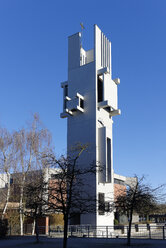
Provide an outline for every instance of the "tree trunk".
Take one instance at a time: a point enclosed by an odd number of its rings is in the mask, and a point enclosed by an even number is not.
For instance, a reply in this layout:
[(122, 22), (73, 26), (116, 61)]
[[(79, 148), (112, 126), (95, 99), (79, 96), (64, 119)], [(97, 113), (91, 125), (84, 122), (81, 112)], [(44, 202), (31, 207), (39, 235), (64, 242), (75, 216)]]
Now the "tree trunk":
[(7, 193), (6, 200), (3, 211), (2, 210), (2, 215), (1, 219), (3, 220), (6, 212), (9, 200), (10, 194), (10, 173), (9, 172), (5, 173), (7, 174)]
[(63, 248), (67, 248), (67, 240), (68, 226), (68, 215), (64, 215), (64, 235), (63, 244)]
[(131, 230), (132, 220), (133, 210), (132, 208), (129, 214), (129, 227), (127, 237), (127, 245), (130, 246), (131, 244)]
[(35, 227), (36, 239), (36, 243), (39, 243), (39, 233), (38, 224), (38, 220), (36, 216), (35, 221)]
[(36, 223), (35, 218), (32, 225), (32, 235), (36, 234), (35, 233), (35, 227)]
[(25, 173), (23, 176), (23, 181), (21, 182), (20, 195), (20, 234), (22, 237), (23, 233), (23, 199), (24, 189), (25, 177)]
[(23, 236), (23, 215), (22, 211), (23, 211), (22, 203), (22, 199), (20, 199), (20, 235)]

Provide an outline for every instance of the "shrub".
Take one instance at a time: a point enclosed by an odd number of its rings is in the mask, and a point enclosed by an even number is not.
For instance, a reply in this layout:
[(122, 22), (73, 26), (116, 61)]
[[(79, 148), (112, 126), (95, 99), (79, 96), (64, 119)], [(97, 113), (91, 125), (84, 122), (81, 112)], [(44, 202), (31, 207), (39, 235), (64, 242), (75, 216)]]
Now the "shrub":
[(7, 234), (8, 230), (8, 223), (7, 219), (3, 219), (5, 220), (0, 220), (0, 238), (4, 238)]
[(119, 223), (117, 219), (114, 219), (114, 225), (118, 225)]

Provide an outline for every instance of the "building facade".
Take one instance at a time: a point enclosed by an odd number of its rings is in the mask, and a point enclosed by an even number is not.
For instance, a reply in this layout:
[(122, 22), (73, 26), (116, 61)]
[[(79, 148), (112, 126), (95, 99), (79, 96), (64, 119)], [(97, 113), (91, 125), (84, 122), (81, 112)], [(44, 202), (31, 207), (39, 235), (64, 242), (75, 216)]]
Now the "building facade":
[[(79, 143), (84, 144), (88, 144), (88, 150), (79, 160), (79, 165), (84, 166), (92, 163), (100, 164), (103, 168), (103, 170), (96, 173), (95, 177), (86, 180), (91, 183), (91, 189), (96, 198), (99, 202), (99, 207), (100, 209), (100, 202), (104, 202), (105, 206), (106, 206), (108, 202), (113, 201), (114, 195), (114, 183), (113, 160), (113, 129), (112, 131), (113, 122), (112, 118), (116, 115), (120, 115), (120, 111), (118, 108), (118, 85), (120, 82), (119, 78), (112, 80), (111, 54), (111, 43), (99, 28), (97, 25), (94, 25), (94, 48), (90, 50), (86, 51), (83, 49), (81, 39), (81, 32), (68, 37), (68, 80), (62, 83), (61, 86), (63, 89), (63, 111), (61, 114), (61, 118), (67, 117), (67, 143), (68, 155), (71, 149)], [(83, 215), (80, 218), (80, 224), (90, 224), (98, 226), (103, 225), (113, 225), (114, 213), (102, 211), (96, 206), (96, 213)]]

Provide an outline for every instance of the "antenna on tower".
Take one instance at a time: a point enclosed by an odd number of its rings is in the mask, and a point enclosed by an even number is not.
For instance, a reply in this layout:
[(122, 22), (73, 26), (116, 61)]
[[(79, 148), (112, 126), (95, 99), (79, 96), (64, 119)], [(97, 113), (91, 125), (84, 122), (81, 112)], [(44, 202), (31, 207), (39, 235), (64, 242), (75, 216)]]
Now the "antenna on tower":
[(80, 23), (81, 29), (81, 46), (82, 48), (83, 35), (83, 29), (85, 29), (84, 24), (83, 26), (83, 22)]

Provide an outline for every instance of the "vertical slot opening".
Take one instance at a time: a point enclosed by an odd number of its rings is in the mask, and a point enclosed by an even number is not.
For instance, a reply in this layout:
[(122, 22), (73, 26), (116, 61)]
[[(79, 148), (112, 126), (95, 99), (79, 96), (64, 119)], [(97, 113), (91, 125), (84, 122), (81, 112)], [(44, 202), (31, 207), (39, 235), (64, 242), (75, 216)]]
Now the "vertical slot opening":
[(65, 96), (68, 96), (68, 85), (65, 85)]
[(98, 77), (98, 102), (102, 102), (103, 100), (103, 82), (101, 78), (100, 77), (99, 75)]
[(99, 193), (98, 196), (99, 206), (98, 211), (99, 209), (99, 215), (104, 215), (105, 211), (105, 194), (103, 193)]
[(111, 139), (109, 138), (107, 138), (107, 169), (106, 178), (107, 176), (106, 180), (107, 182), (111, 182)]
[(84, 100), (82, 99), (80, 99), (80, 106), (83, 110), (84, 108)]
[(68, 97), (68, 85), (65, 85), (64, 90), (64, 109), (66, 109), (67, 105), (66, 107), (67, 103), (66, 105), (66, 99), (65, 99), (67, 95)]

